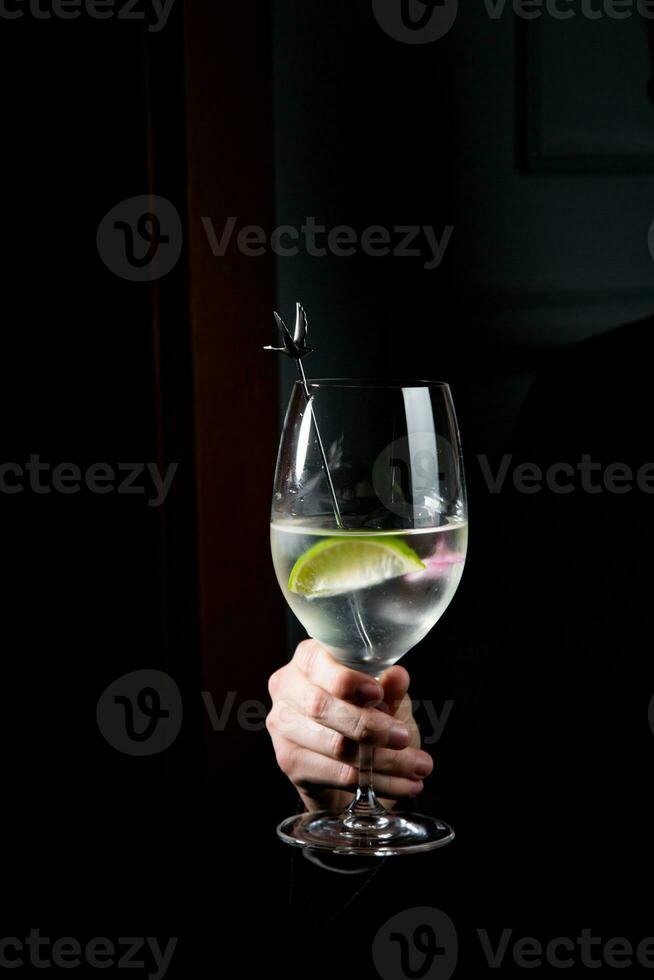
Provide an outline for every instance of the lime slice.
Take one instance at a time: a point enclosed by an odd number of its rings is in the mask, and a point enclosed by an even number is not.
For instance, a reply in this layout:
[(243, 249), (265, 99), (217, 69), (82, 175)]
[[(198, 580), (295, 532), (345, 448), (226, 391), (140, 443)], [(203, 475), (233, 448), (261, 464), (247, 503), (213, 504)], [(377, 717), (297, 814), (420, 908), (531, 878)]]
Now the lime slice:
[(310, 598), (333, 596), (375, 585), (389, 579), (425, 569), (425, 565), (414, 551), (399, 537), (366, 535), (348, 535), (326, 538), (313, 546), (297, 559), (290, 573), (288, 585), (291, 592)]

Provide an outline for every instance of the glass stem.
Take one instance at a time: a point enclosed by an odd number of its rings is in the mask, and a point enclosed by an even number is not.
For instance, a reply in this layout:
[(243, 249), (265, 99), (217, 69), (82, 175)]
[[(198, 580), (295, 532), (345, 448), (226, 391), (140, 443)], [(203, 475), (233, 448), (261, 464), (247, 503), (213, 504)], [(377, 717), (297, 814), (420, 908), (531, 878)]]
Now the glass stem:
[[(390, 822), (387, 812), (375, 795), (375, 788), (373, 779), (375, 756), (374, 746), (361, 744), (359, 748), (359, 784), (354, 798), (343, 815), (343, 823), (350, 830), (360, 833), (372, 833), (383, 830)], [(375, 676), (375, 680), (379, 681), (379, 676)]]
[(359, 782), (355, 796), (347, 808), (344, 817), (344, 824), (348, 829), (360, 832), (371, 832), (382, 830), (390, 824), (386, 809), (380, 804), (375, 795), (373, 781), (374, 747), (362, 744), (359, 748)]
[(366, 809), (374, 812), (385, 811), (383, 807), (378, 802), (375, 795), (374, 790), (373, 774), (374, 770), (374, 747), (362, 744), (359, 748), (359, 783), (355, 800), (359, 809)]

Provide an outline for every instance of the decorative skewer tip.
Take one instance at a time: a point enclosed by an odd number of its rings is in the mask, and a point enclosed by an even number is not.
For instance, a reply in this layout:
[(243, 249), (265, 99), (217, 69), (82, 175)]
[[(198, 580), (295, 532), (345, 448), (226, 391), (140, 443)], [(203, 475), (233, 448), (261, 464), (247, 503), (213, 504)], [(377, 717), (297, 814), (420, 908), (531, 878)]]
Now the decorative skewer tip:
[(299, 362), (304, 357), (312, 353), (312, 349), (306, 346), (308, 323), (306, 312), (298, 301), (296, 305), (296, 321), (293, 335), (292, 336), (285, 323), (276, 311), (273, 315), (280, 333), (283, 346), (278, 348), (268, 345), (264, 349), (282, 353)]

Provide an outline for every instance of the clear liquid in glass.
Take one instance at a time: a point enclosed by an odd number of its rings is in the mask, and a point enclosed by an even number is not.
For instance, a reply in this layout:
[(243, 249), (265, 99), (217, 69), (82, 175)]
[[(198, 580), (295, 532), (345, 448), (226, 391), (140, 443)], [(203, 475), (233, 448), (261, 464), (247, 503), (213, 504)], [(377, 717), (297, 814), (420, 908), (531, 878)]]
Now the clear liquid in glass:
[(333, 538), (355, 534), (360, 537), (363, 532), (320, 528), (307, 520), (301, 525), (290, 522), (276, 522), (271, 525), (271, 548), (276, 575), (287, 602), (310, 636), (321, 642), (335, 658), (353, 669), (377, 675), (395, 663), (427, 634), (444, 613), (455, 593), (463, 572), (467, 545), (467, 521), (451, 521), (441, 526), (388, 532), (374, 531), (375, 538), (389, 535), (406, 543), (427, 567), (421, 570), (390, 578), (372, 585), (335, 595), (308, 598), (289, 589), (289, 577), (296, 560), (325, 536)]

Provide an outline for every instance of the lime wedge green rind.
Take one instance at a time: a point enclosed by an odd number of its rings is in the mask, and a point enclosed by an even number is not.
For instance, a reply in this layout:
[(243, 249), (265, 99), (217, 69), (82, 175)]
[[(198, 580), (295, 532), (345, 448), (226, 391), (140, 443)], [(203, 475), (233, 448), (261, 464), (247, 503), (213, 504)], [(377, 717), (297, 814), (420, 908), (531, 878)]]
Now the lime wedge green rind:
[(297, 559), (289, 575), (288, 587), (291, 592), (310, 598), (333, 596), (375, 585), (392, 578), (424, 570), (426, 566), (414, 551), (400, 537), (353, 535), (326, 538), (313, 546)]

